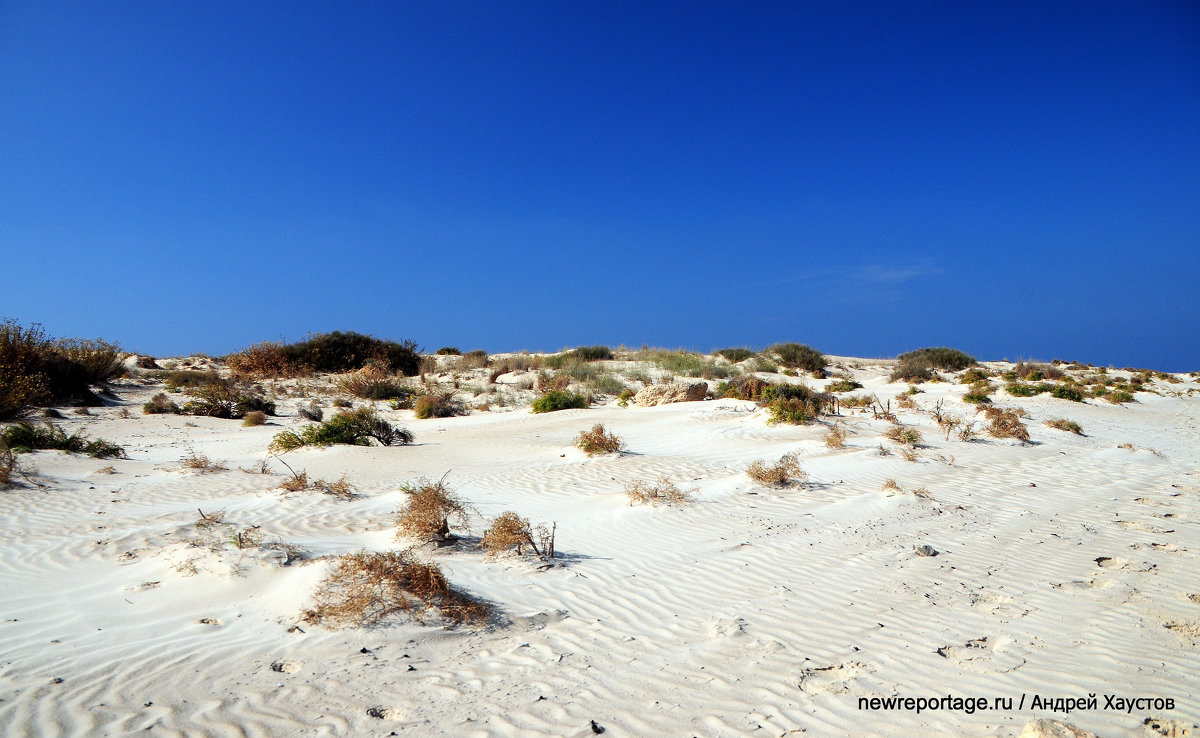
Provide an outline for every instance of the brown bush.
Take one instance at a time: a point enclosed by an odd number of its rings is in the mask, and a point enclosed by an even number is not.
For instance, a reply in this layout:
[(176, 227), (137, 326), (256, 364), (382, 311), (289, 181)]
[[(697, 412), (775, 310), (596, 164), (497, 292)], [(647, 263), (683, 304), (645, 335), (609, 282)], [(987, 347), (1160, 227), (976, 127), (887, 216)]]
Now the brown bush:
[(1082, 428), (1077, 422), (1061, 418), (1046, 421), (1045, 425), (1049, 427), (1069, 432), (1078, 435), (1083, 435)]
[(803, 482), (807, 480), (807, 473), (801, 468), (798, 453), (789, 453), (782, 456), (774, 465), (768, 465), (765, 461), (759, 460), (754, 462), (747, 468), (746, 473), (753, 481), (763, 484), (782, 488), (790, 485), (795, 482)]
[(621, 453), (625, 447), (623, 440), (614, 434), (607, 432), (602, 424), (595, 424), (590, 431), (581, 431), (574, 444), (589, 456), (611, 453)]
[(469, 412), (462, 403), (454, 399), (454, 392), (445, 392), (441, 393), (432, 393), (420, 395), (414, 403), (415, 416), (419, 419), (438, 418), (450, 417), (460, 415), (465, 415)]
[(228, 355), (225, 359), (227, 366), (235, 377), (251, 379), (276, 378), (304, 376), (312, 372), (307, 368), (288, 359), (281, 343), (264, 342), (248, 347), (240, 352)]
[(215, 461), (210, 459), (205, 455), (192, 450), (189, 454), (180, 460), (181, 465), (186, 468), (207, 472), (226, 471), (227, 467), (220, 461)]
[(888, 439), (900, 444), (913, 448), (921, 444), (923, 439), (919, 431), (915, 428), (897, 425), (892, 427), (884, 434)]
[(242, 425), (248, 427), (265, 425), (267, 418), (266, 412), (261, 411), (251, 411), (246, 413), (243, 419)]
[(1027, 427), (1021, 422), (1021, 414), (1019, 410), (1008, 410), (992, 406), (984, 409), (985, 417), (991, 422), (986, 431), (993, 437), (1000, 438), (1014, 438), (1026, 444), (1031, 440)]
[(681, 490), (673, 483), (664, 477), (656, 484), (650, 484), (640, 481), (631, 481), (626, 485), (625, 492), (630, 501), (630, 505), (639, 504), (657, 505), (662, 504), (687, 504), (692, 502), (695, 489), (689, 490)]
[(528, 520), (520, 517), (517, 513), (509, 511), (497, 517), (481, 537), (480, 546), (491, 556), (514, 549), (521, 556), (526, 548), (538, 558), (555, 558), (554, 541), (556, 525), (548, 528), (540, 524), (536, 529), (532, 528)]
[(7, 447), (0, 445), (0, 488), (6, 488), (15, 484), (14, 480), (14, 476), (23, 473), (17, 454)]
[(445, 483), (444, 478), (436, 482), (421, 478), (413, 483), (402, 487), (408, 498), (397, 514), (397, 539), (409, 537), (425, 540), (445, 541), (451, 539), (450, 526), (452, 520), (462, 527), (467, 527), (470, 510)]
[(832, 449), (839, 449), (845, 447), (846, 432), (840, 425), (835, 425), (824, 435), (823, 439), (826, 446)]
[(328, 576), (322, 581), (314, 595), (315, 607), (303, 614), (306, 621), (323, 623), (332, 627), (354, 627), (371, 626), (392, 615), (405, 614), (420, 622), (432, 611), (442, 618), (458, 624), (477, 624), (486, 622), (492, 606), (451, 587), (436, 564), (418, 562), (409, 551), (376, 553), (363, 551), (344, 555), (338, 558)]

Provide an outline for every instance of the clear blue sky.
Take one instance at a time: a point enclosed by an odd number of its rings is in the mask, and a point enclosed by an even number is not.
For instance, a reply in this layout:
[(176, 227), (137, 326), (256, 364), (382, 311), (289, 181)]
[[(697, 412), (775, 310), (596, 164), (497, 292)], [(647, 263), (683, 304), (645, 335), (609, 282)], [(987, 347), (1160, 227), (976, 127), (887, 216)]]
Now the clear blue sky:
[(952, 345), (984, 358), (1059, 358), (1176, 370), (1200, 369), (1200, 8), (1197, 2), (651, 2), (35, 2), (7, 0), (0, 10), (0, 316), (41, 323), (52, 336), (104, 337), (153, 355), (229, 352), (261, 340), (299, 340), (312, 331), (350, 330), (463, 348), (552, 350), (582, 343), (717, 347), (795, 340), (834, 353), (882, 357), (925, 345)]

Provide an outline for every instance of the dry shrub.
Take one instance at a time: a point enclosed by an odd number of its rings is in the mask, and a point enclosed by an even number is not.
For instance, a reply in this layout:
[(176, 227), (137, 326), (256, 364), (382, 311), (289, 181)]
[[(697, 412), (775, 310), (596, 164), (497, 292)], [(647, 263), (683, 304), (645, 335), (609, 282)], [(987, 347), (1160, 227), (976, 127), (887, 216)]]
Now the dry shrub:
[(459, 370), (467, 370), (481, 368), (486, 368), (489, 364), (489, 357), (487, 352), (481, 349), (473, 350), (461, 355), (456, 363)]
[(290, 492), (297, 492), (305, 490), (309, 487), (309, 480), (306, 471), (302, 471), (297, 474), (294, 473), (292, 478), (284, 481), (280, 484), (280, 488)]
[(281, 343), (264, 342), (248, 347), (240, 352), (228, 355), (225, 360), (232, 374), (236, 377), (252, 379), (274, 378), (303, 376), (310, 373), (307, 367), (289, 360)]
[(462, 403), (454, 399), (454, 392), (445, 392), (441, 393), (432, 393), (420, 395), (416, 400), (414, 406), (415, 416), (420, 419), (452, 417), (459, 415), (465, 415), (469, 412)]
[(765, 461), (758, 460), (754, 462), (747, 468), (746, 473), (753, 481), (763, 484), (782, 488), (797, 482), (801, 483), (807, 480), (807, 474), (801, 467), (798, 454), (794, 453), (788, 453), (781, 457), (775, 464), (768, 466)]
[(395, 400), (408, 401), (417, 394), (404, 379), (389, 375), (387, 371), (378, 364), (370, 363), (358, 371), (339, 380), (337, 386), (340, 391), (363, 399), (376, 400)]
[(357, 489), (349, 483), (344, 474), (338, 481), (330, 483), (322, 479), (310, 480), (305, 470), (298, 473), (294, 472), (291, 479), (286, 480), (280, 484), (280, 488), (290, 492), (298, 492), (308, 490), (313, 490), (336, 497), (343, 500), (351, 500), (357, 496)]
[(371, 626), (392, 615), (405, 614), (419, 621), (432, 611), (442, 618), (458, 624), (477, 624), (486, 622), (490, 613), (490, 605), (451, 587), (437, 564), (418, 562), (410, 552), (363, 552), (344, 554), (338, 558), (329, 574), (318, 587), (314, 595), (315, 607), (304, 613), (304, 619), (310, 622), (319, 622), (332, 627), (354, 627)]
[(875, 400), (872, 396), (864, 395), (849, 395), (851, 396), (842, 397), (839, 402), (840, 406), (848, 408), (859, 408), (870, 407), (874, 404)]
[(978, 435), (974, 421), (963, 421), (962, 425), (958, 427), (958, 430), (957, 434), (960, 441), (967, 442), (972, 440)]
[(536, 379), (536, 389), (539, 394), (544, 395), (554, 392), (564, 392), (570, 384), (571, 378), (567, 373), (552, 375), (548, 372), (543, 370), (538, 372)]
[(919, 431), (914, 428), (896, 425), (892, 427), (884, 434), (886, 438), (900, 444), (910, 448), (910, 449), (920, 445), (923, 439)]
[(24, 473), (17, 454), (12, 450), (0, 444), (0, 488), (6, 488), (15, 484), (14, 480), (14, 476)]
[(624, 491), (630, 501), (630, 505), (641, 504), (657, 505), (662, 504), (687, 504), (692, 502), (696, 489), (686, 490), (681, 490), (667, 478), (663, 478), (657, 484), (650, 484), (639, 480), (628, 482)]
[(322, 422), (324, 414), (323, 410), (316, 400), (312, 400), (307, 406), (302, 406), (298, 408), (298, 413), (301, 417), (314, 422)]
[(902, 409), (911, 410), (916, 409), (916, 405), (911, 396), (905, 393), (897, 394), (895, 398), (898, 408)]
[(422, 478), (401, 488), (407, 495), (406, 501), (397, 514), (397, 539), (408, 537), (424, 540), (445, 541), (451, 539), (450, 524), (452, 520), (459, 526), (467, 527), (470, 510), (446, 484), (444, 478), (436, 482)]
[(900, 456), (906, 461), (915, 462), (920, 458), (914, 447), (904, 446), (899, 451)]
[(823, 439), (826, 446), (832, 449), (839, 449), (845, 447), (846, 432), (841, 426), (835, 425), (824, 435)]
[(185, 468), (208, 472), (224, 471), (228, 468), (220, 461), (215, 461), (210, 459), (205, 455), (192, 450), (189, 454), (180, 460), (181, 465)]
[(243, 419), (242, 425), (247, 427), (260, 426), (265, 424), (267, 419), (266, 413), (262, 411), (251, 411), (246, 413)]
[(883, 483), (882, 488), (884, 490), (900, 492), (901, 488), (894, 479), (890, 478)]
[(556, 524), (550, 528), (540, 525), (535, 529), (531, 527), (529, 520), (520, 517), (517, 513), (509, 511), (497, 517), (483, 534), (480, 541), (480, 545), (490, 557), (509, 550), (515, 550), (518, 555), (523, 555), (526, 548), (537, 557), (544, 559), (555, 557), (554, 542)]
[(623, 440), (614, 434), (607, 432), (602, 424), (595, 424), (590, 431), (581, 431), (574, 444), (589, 456), (611, 453), (621, 453), (625, 447)]
[(1049, 427), (1073, 433), (1077, 435), (1083, 435), (1082, 428), (1077, 422), (1061, 418), (1046, 421), (1045, 425)]
[(997, 438), (1014, 438), (1026, 444), (1031, 440), (1027, 427), (1021, 422), (1021, 410), (1008, 410), (996, 407), (988, 407), (984, 409), (985, 416), (990, 422), (987, 431), (990, 436)]

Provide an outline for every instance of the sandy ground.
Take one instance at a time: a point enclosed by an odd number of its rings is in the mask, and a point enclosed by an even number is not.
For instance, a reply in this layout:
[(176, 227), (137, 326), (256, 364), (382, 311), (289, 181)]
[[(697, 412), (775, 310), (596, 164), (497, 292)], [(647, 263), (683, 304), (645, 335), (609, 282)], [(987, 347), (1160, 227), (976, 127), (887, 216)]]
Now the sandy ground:
[[(610, 405), (538, 415), (520, 407), (434, 421), (377, 406), (416, 434), (413, 446), (304, 448), (283, 457), (295, 470), (332, 480), (344, 475), (361, 493), (354, 500), (278, 488), (290, 476), (278, 461), (258, 473), (272, 435), (304, 424), (295, 409), (309, 399), (287, 398), (269, 425), (243, 428), (237, 420), (140, 415), (140, 405), (162, 388), (119, 382), (117, 403), (57, 422), (125, 445), (129, 459), (102, 460), (44, 450), (25, 457), (38, 482), (0, 492), (0, 731), (5, 735), (295, 736), (476, 735), (644, 736), (925, 735), (1015, 735), (1034, 717), (1058, 718), (1105, 736), (1157, 736), (1147, 718), (1191, 728), (1200, 713), (1200, 398), (1195, 379), (1160, 385), (1128, 405), (995, 395), (998, 404), (1026, 409), (1033, 445), (998, 439), (945, 440), (926, 411), (940, 399), (953, 412), (970, 417), (960, 384), (927, 384), (899, 419), (925, 436), (915, 461), (904, 460), (869, 413), (843, 411), (847, 445), (834, 451), (821, 442), (828, 425), (772, 426), (751, 402), (724, 399), (641, 408)], [(456, 585), (495, 604), (497, 616), (487, 627), (447, 627), (395, 619), (375, 628), (332, 630), (299, 619), (335, 555), (362, 549), (391, 550), (418, 543), (395, 540), (395, 516), (406, 482), (448, 474), (447, 481), (480, 513), (459, 546), (421, 549)], [(488, 558), (471, 545), (491, 518), (508, 509), (557, 528), (558, 567), (515, 555)], [(1012, 710), (860, 710), (859, 697), (1011, 697)], [(782, 490), (756, 485), (743, 473), (749, 462), (798, 452), (810, 483)], [(697, 492), (692, 506), (630, 506), (622, 490), (627, 481), (665, 478)], [(628, 453), (589, 458), (571, 445), (575, 435), (597, 422), (624, 438)], [(1173, 698), (1175, 709), (1104, 710), (1105, 696)], [(898, 394), (882, 367), (861, 362), (853, 375), (883, 399)], [(253, 526), (262, 539), (303, 548), (308, 560), (293, 562), (278, 546), (238, 547), (232, 533)], [(1030, 707), (1033, 697), (1086, 697), (1100, 704), (1068, 714)], [(193, 450), (225, 463), (226, 471), (185, 470), (179, 460)], [(1055, 416), (1080, 422), (1084, 437), (1043, 426)], [(195, 522), (219, 512), (227, 525), (204, 531)]]

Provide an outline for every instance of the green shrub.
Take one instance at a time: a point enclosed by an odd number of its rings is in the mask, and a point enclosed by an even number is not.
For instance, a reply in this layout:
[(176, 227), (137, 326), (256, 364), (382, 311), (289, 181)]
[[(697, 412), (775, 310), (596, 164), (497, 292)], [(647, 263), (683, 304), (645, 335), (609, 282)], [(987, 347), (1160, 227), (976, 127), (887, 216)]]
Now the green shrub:
[(627, 388), (620, 392), (618, 399), (618, 405), (621, 407), (627, 407), (630, 401), (635, 398), (635, 393)]
[(436, 351), (436, 355), (461, 355), (461, 351), (455, 347), (450, 347), (448, 346), (440, 348)]
[(984, 369), (976, 368), (971, 368), (964, 372), (960, 379), (960, 383), (968, 385), (981, 381), (985, 381), (992, 375)]
[(600, 345), (578, 347), (569, 352), (576, 360), (587, 362), (606, 360), (610, 360), (614, 358), (613, 352), (609, 347)]
[(863, 385), (851, 379), (839, 379), (827, 385), (826, 389), (831, 392), (849, 392), (863, 387)]
[(410, 444), (413, 439), (412, 433), (402, 428), (397, 428), (378, 416), (372, 408), (366, 407), (358, 409), (336, 413), (330, 420), (319, 425), (306, 426), (298, 434), (287, 430), (276, 435), (271, 443), (270, 450), (276, 453), (285, 452), (306, 445), (327, 446), (337, 444), (367, 446), (372, 438), (384, 446)]
[(1076, 402), (1084, 402), (1084, 393), (1079, 387), (1069, 384), (1060, 384), (1055, 386), (1051, 390), (1051, 395), (1056, 398), (1068, 400)]
[(402, 380), (389, 376), (383, 371), (370, 367), (343, 378), (338, 383), (338, 388), (342, 391), (357, 397), (370, 400), (407, 400), (416, 396), (417, 392)]
[(1131, 402), (1135, 401), (1134, 395), (1128, 391), (1120, 390), (1116, 390), (1103, 395), (1104, 399), (1111, 403), (1116, 404)]
[(535, 413), (551, 412), (567, 409), (585, 408), (589, 405), (587, 399), (581, 395), (563, 390), (551, 390), (532, 402), (531, 410)]
[(889, 382), (902, 382), (910, 384), (917, 384), (929, 381), (933, 378), (934, 372), (929, 366), (919, 359), (903, 358), (897, 362), (889, 376)]
[(1083, 435), (1082, 428), (1078, 422), (1060, 418), (1046, 421), (1045, 425), (1049, 427), (1069, 432), (1078, 435)]
[(720, 356), (733, 363), (739, 363), (756, 355), (756, 352), (748, 348), (740, 347), (718, 349), (713, 353)]
[(814, 413), (809, 412), (811, 408), (804, 402), (796, 398), (781, 397), (773, 399), (766, 404), (769, 414), (768, 423), (773, 424), (780, 423), (797, 424), (795, 425), (805, 424), (816, 417)]
[(78, 431), (69, 435), (60, 427), (48, 422), (40, 426), (25, 422), (18, 422), (4, 429), (0, 434), (0, 447), (19, 452), (27, 452), (37, 450), (60, 450), (73, 453), (84, 453), (95, 458), (122, 457), (126, 454), (121, 446), (101, 439), (89, 441), (83, 433)]
[(1010, 370), (1016, 378), (1028, 381), (1039, 381), (1044, 379), (1057, 380), (1062, 380), (1065, 376), (1063, 371), (1055, 366), (1039, 363), (1030, 363), (1020, 362)]
[(901, 354), (896, 358), (902, 363), (906, 361), (932, 369), (939, 369), (947, 371), (957, 371), (965, 369), (976, 364), (976, 359), (968, 354), (956, 349), (945, 347), (937, 347), (933, 348), (923, 348)]
[(1006, 385), (1005, 391), (1012, 396), (1025, 397), (1035, 396), (1050, 391), (1053, 386), (1045, 383), (1031, 384), (1024, 384), (1017, 382)]
[(819, 351), (807, 345), (790, 342), (773, 344), (765, 352), (774, 356), (782, 366), (793, 369), (800, 369), (810, 372), (823, 371), (828, 364), (828, 359)]
[(420, 358), (417, 343), (407, 340), (399, 342), (381, 339), (353, 332), (335, 332), (314, 335), (301, 342), (285, 345), (283, 351), (288, 360), (295, 364), (307, 366), (314, 371), (339, 373), (361, 369), (369, 362), (374, 361), (382, 364), (390, 370), (414, 377), (419, 372)]
[(772, 385), (752, 375), (743, 375), (718, 384), (715, 392), (718, 396), (736, 399), (756, 401), (760, 400), (764, 390)]

